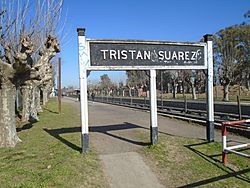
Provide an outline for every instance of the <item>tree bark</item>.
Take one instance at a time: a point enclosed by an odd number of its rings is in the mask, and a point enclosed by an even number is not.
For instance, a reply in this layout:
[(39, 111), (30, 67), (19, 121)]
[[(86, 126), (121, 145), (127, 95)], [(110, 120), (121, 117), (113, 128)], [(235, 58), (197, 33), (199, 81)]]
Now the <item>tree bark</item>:
[(196, 88), (194, 84), (191, 85), (192, 91), (192, 99), (195, 100), (197, 99), (196, 90)]
[(129, 86), (129, 97), (132, 97), (132, 90)]
[(173, 92), (173, 99), (176, 99), (177, 98), (177, 94), (176, 96), (177, 92), (177, 84), (175, 84), (175, 81), (172, 86)]
[(37, 93), (37, 86), (33, 81), (31, 91), (31, 96), (30, 111), (30, 117), (29, 117), (31, 121), (39, 121), (37, 107), (36, 99)]
[(170, 93), (171, 84), (169, 83), (168, 82), (166, 86), (167, 88), (166, 89), (167, 93)]
[(35, 101), (37, 109), (38, 114), (39, 112), (43, 112), (43, 110), (41, 106), (41, 100), (40, 93), (41, 91), (39, 87), (37, 87), (37, 90), (35, 94), (36, 94)]
[(5, 81), (5, 83), (1, 82), (0, 97), (0, 147), (15, 147), (16, 144), (21, 141), (18, 137), (17, 134), (16, 130), (15, 111), (15, 105), (16, 89), (14, 85), (10, 82), (9, 81)]
[(224, 92), (223, 90), (224, 93), (223, 94), (223, 100), (225, 101), (229, 101), (229, 84), (227, 84), (223, 85)]
[(43, 90), (43, 105), (45, 106), (48, 100), (48, 94), (46, 89), (44, 87)]
[(35, 81), (27, 81), (24, 83), (26, 84), (21, 87), (21, 91), (23, 99), (23, 103), (22, 118), (22, 122), (33, 121), (39, 121), (38, 114), (38, 112), (42, 112), (42, 109), (40, 105), (40, 90)]
[(31, 98), (32, 100), (31, 95), (31, 90), (30, 86), (31, 87), (30, 83), (27, 83), (21, 87), (21, 93), (23, 98), (22, 113), (22, 122), (28, 122), (28, 121), (30, 117), (30, 110)]
[(250, 80), (247, 80), (246, 83), (246, 87), (249, 92), (250, 89)]

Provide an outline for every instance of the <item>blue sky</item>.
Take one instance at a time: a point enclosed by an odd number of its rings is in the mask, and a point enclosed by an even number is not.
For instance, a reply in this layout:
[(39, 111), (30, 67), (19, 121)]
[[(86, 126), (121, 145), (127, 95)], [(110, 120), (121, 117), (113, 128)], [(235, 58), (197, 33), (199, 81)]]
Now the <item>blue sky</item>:
[[(250, 0), (174, 0), (85, 0), (64, 0), (63, 14), (66, 18), (60, 56), (62, 59), (62, 86), (79, 86), (78, 58), (77, 39), (77, 28), (82, 27), (86, 28), (86, 38), (125, 39), (160, 40), (183, 42), (195, 42), (200, 40), (202, 36), (208, 33), (212, 34), (228, 26), (241, 23), (245, 20), (243, 16), (250, 8)], [(104, 72), (99, 71), (91, 72), (88, 79), (93, 82), (97, 82), (103, 74), (108, 73), (110, 78), (116, 82), (122, 81), (126, 79), (125, 72), (118, 71), (112, 72), (108, 71)]]

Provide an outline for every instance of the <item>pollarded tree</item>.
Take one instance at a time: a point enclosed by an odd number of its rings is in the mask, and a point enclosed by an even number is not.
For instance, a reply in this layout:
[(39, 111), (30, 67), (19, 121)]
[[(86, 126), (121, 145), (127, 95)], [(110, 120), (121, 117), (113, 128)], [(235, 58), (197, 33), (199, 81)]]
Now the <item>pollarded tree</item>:
[(0, 92), (0, 147), (12, 147), (16, 145), (20, 140), (17, 136), (16, 132), (15, 111), (15, 105), (16, 89), (20, 84), (23, 80), (28, 79), (34, 77), (34, 71), (30, 66), (31, 62), (32, 64), (31, 56), (33, 52), (33, 45), (28, 36), (24, 35), (20, 37), (20, 44), (15, 44), (19, 46), (16, 48), (10, 43), (8, 43), (8, 37), (4, 35), (3, 26), (0, 32), (1, 37), (0, 40), (1, 46), (4, 52), (0, 60), (1, 81)]
[(23, 95), (24, 101), (23, 99), (22, 121), (25, 122), (29, 120), (30, 119), (34, 120), (38, 120), (38, 111), (41, 110), (40, 105), (40, 88), (42, 89), (43, 93), (43, 103), (47, 102), (47, 98), (49, 91), (51, 91), (52, 82), (53, 76), (52, 78), (53, 72), (52, 67), (51, 60), (59, 51), (60, 53), (60, 47), (58, 42), (56, 38), (49, 35), (42, 49), (39, 54), (40, 56), (39, 58), (33, 66), (37, 71), (38, 76), (36, 79), (32, 79), (25, 81), (21, 87), (21, 91)]
[[(25, 122), (29, 120), (38, 120), (38, 112), (41, 111), (40, 100), (40, 89), (43, 93), (43, 105), (47, 102), (48, 93), (51, 88), (49, 83), (52, 78), (52, 69), (51, 59), (56, 56), (60, 49), (59, 43), (56, 37), (56, 27), (59, 22), (62, 6), (62, 0), (43, 0), (41, 4), (39, 0), (37, 3), (37, 9), (36, 11), (37, 15), (36, 19), (36, 23), (42, 23), (41, 30), (40, 32), (36, 33), (36, 37), (34, 38), (34, 42), (37, 49), (33, 59), (34, 59), (32, 66), (37, 72), (37, 78), (24, 81), (21, 87), (21, 92), (23, 95), (22, 121)], [(44, 4), (47, 3), (47, 6)]]
[[(35, 61), (34, 57), (39, 48), (36, 41), (40, 33), (48, 30), (48, 25), (53, 24), (50, 18), (50, 23), (46, 23), (44, 18), (55, 14), (58, 11), (52, 11), (48, 14), (44, 14), (40, 11), (42, 6), (43, 7), (50, 4), (54, 0), (44, 0), (42, 4), (39, 0), (37, 2), (37, 7), (35, 15), (28, 13), (29, 7), (29, 1), (3, 1), (0, 8), (0, 48), (1, 52), (0, 65), (0, 127), (0, 147), (14, 147), (20, 140), (17, 136), (16, 132), (15, 111), (15, 104), (16, 88), (22, 85), (25, 81), (30, 80), (39, 79), (39, 74), (38, 70), (34, 65)], [(43, 18), (41, 18), (42, 14)]]

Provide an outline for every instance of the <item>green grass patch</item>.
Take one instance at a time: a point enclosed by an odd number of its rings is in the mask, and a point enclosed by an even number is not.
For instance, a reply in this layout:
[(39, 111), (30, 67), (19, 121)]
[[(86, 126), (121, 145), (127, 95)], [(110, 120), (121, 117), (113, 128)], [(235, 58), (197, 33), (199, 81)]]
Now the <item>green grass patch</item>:
[(80, 125), (79, 111), (73, 106), (69, 104), (62, 104), (62, 111), (61, 115), (57, 113), (57, 101), (51, 100), (39, 117), (41, 121), (31, 124), (24, 125), (22, 130), (18, 134), (22, 141), (14, 148), (0, 148), (0, 187), (84, 187), (107, 187), (100, 163), (99, 159), (93, 150), (86, 154), (81, 154)]
[[(160, 134), (158, 144), (153, 146), (144, 148), (144, 153), (149, 162), (155, 170), (162, 183), (168, 187), (200, 187), (198, 186), (207, 187), (249, 187), (250, 183), (250, 163), (249, 159), (233, 154), (229, 154), (229, 164), (225, 167), (221, 162), (221, 143), (216, 142), (210, 143), (200, 140), (166, 135)], [(250, 154), (249, 149), (243, 152)]]

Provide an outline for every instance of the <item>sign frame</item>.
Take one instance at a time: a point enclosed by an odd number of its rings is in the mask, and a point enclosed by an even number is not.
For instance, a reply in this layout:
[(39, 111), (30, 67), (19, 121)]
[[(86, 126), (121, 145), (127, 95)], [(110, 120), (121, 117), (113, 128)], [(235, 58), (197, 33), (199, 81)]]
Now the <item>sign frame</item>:
[[(196, 69), (204, 70), (206, 76), (207, 84), (207, 110), (206, 133), (206, 137), (209, 142), (214, 142), (214, 110), (213, 87), (213, 40), (212, 35), (208, 34), (204, 35), (204, 43), (179, 43), (160, 41), (153, 41), (131, 40), (122, 40), (86, 39), (85, 32), (85, 28), (77, 28), (78, 36), (78, 56), (80, 88), (80, 95), (81, 101), (80, 105), (81, 113), (81, 127), (82, 153), (88, 152), (89, 148), (89, 136), (88, 113), (87, 84), (88, 71), (95, 70), (150, 70), (150, 136), (151, 144), (156, 144), (158, 141), (157, 99), (156, 88), (156, 70), (176, 70), (180, 69), (185, 70), (198, 70)], [(161, 65), (153, 66), (91, 66), (90, 57), (90, 51), (89, 44), (93, 41), (100, 41), (98, 42), (108, 41), (130, 43), (138, 43), (151, 44), (153, 43), (158, 44), (189, 45), (202, 45), (204, 48), (204, 65), (194, 66), (189, 65), (187, 66), (159, 66)]]
[(172, 70), (176, 70), (180, 69), (185, 70), (196, 70), (207, 69), (207, 43), (201, 43), (203, 42), (195, 43), (188, 43), (162, 41), (139, 40), (123, 40), (103, 39), (92, 39), (86, 38), (86, 42), (88, 57), (90, 58), (90, 44), (93, 43), (97, 43), (101, 44), (105, 43), (116, 44), (133, 44), (138, 45), (136, 44), (154, 45), (185, 46), (192, 46), (203, 47), (204, 49), (204, 65), (195, 65), (197, 66), (190, 65), (184, 66), (186, 65), (158, 65), (152, 66), (154, 65), (140, 66), (135, 65), (131, 66), (108, 66), (110, 65), (104, 66), (95, 66), (91, 65), (91, 58), (90, 60), (89, 58), (88, 70), (153, 70), (151, 69), (160, 70), (165, 70), (167, 69)]

